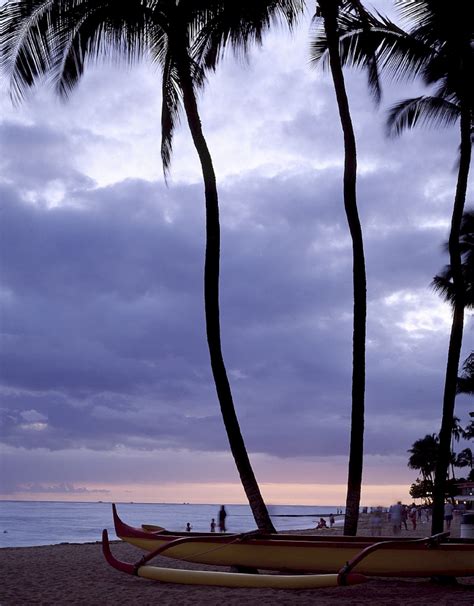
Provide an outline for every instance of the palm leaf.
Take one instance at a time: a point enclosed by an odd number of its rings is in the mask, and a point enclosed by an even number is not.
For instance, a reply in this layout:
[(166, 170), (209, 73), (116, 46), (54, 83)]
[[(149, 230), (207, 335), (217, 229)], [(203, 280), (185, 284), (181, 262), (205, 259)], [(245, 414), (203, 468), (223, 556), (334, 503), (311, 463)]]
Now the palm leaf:
[(162, 136), (161, 141), (161, 155), (165, 179), (167, 178), (171, 162), (172, 148), (172, 141), (176, 123), (179, 122), (180, 96), (179, 81), (173, 61), (172, 53), (168, 53), (164, 59), (162, 82), (162, 102), (161, 125)]
[(66, 95), (82, 75), (86, 60), (114, 56), (132, 62), (144, 51), (149, 13), (141, 0), (12, 0), (3, 6), (1, 19), (2, 49), (2, 61), (7, 72), (11, 73), (11, 89), (13, 98), (22, 99), (26, 89), (48, 74), (61, 95)]
[[(459, 240), (462, 264), (461, 267), (463, 277), (465, 306), (469, 308), (474, 308), (474, 212), (470, 211), (464, 213), (462, 219)], [(432, 280), (432, 286), (436, 292), (440, 294), (444, 300), (448, 302), (452, 305), (455, 303), (455, 291), (453, 281), (453, 273), (449, 264)], [(448, 242), (443, 246), (448, 251)]]
[(388, 113), (387, 124), (387, 133), (392, 136), (399, 135), (405, 130), (419, 125), (448, 126), (453, 124), (459, 119), (460, 113), (460, 108), (455, 104), (445, 99), (435, 96), (421, 96), (415, 98), (404, 100), (392, 106)]
[(47, 72), (50, 66), (49, 58), (51, 53), (49, 38), (45, 33), (45, 25), (51, 16), (54, 22), (54, 13), (57, 7), (53, 1), (35, 0), (24, 1), (20, 0), (10, 0), (1, 7), (0, 18), (0, 59), (2, 72), (12, 74), (11, 85), (11, 94), (14, 99), (20, 101), (26, 89)]
[(192, 56), (207, 68), (215, 69), (218, 62), (224, 54), (228, 46), (232, 47), (233, 53), (244, 58), (253, 44), (261, 45), (264, 33), (273, 25), (283, 24), (291, 29), (295, 24), (299, 16), (303, 14), (305, 6), (304, 0), (240, 0), (236, 2), (232, 0), (212, 0), (207, 3), (211, 10), (206, 13), (204, 21), (200, 27), (192, 48)]
[[(346, 10), (340, 13), (339, 19), (341, 60), (343, 64), (369, 70), (369, 85), (374, 93), (374, 85), (377, 86), (378, 72), (384, 73), (392, 80), (413, 79), (424, 70), (429, 59), (430, 49), (423, 43), (414, 38), (387, 18), (377, 13), (372, 14), (366, 11), (362, 16)], [(320, 26), (314, 32), (311, 45), (311, 58), (313, 62), (323, 61), (323, 65), (327, 66), (327, 42)], [(374, 66), (377, 66), (377, 76), (375, 76)]]

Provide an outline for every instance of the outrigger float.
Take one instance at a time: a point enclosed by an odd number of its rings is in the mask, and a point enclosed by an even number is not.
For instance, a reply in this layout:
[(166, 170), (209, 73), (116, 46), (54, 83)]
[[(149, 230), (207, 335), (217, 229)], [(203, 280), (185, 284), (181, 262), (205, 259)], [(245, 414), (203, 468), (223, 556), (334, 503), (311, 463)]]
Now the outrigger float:
[[(451, 577), (474, 576), (474, 541), (470, 539), (451, 539), (448, 532), (420, 539), (393, 539), (389, 537), (314, 536), (286, 534), (264, 535), (257, 531), (243, 534), (187, 533), (170, 532), (158, 526), (144, 525), (140, 528), (130, 526), (122, 522), (113, 504), (114, 525), (117, 536), (124, 541), (149, 552), (136, 565), (131, 565), (134, 570), (156, 567), (145, 566), (154, 555), (161, 555), (178, 560), (209, 565), (234, 567), (238, 570), (250, 571), (265, 570), (300, 574), (308, 573), (302, 577), (329, 575), (333, 578), (319, 579), (326, 585), (318, 584), (316, 579), (307, 580), (317, 586), (334, 586), (348, 582), (362, 582), (359, 577), (348, 578), (350, 574), (391, 577)], [(240, 573), (215, 573), (220, 574), (237, 574), (234, 586), (276, 586), (272, 585), (241, 585), (247, 579)], [(151, 571), (142, 569), (139, 576), (151, 575)], [(252, 578), (277, 575), (252, 575)], [(190, 571), (178, 571), (186, 574)]]

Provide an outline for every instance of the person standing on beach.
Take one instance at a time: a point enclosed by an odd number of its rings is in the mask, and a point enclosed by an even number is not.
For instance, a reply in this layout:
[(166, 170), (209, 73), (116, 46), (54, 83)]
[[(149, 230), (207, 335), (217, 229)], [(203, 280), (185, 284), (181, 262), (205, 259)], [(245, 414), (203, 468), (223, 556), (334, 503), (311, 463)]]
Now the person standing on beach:
[(373, 536), (382, 536), (382, 511), (380, 507), (377, 507), (372, 509), (370, 517), (371, 532)]
[(400, 534), (401, 530), (402, 516), (402, 512), (403, 508), (400, 500), (398, 502), (390, 507), (389, 513), (389, 517), (391, 522), (393, 534), (396, 535)]
[(407, 522), (408, 518), (408, 509), (406, 505), (402, 505), (401, 520), (401, 521), (405, 528), (405, 530), (408, 530)]
[(446, 524), (446, 531), (450, 531), (451, 524), (453, 517), (453, 512), (454, 508), (452, 504), (448, 502), (446, 502), (444, 506), (444, 520)]
[(189, 532), (192, 530), (192, 526), (191, 526), (190, 522), (187, 522), (186, 527), (186, 531)]
[(333, 527), (335, 523), (335, 519), (333, 514), (331, 513), (329, 517), (330, 527), (330, 528), (334, 528)]
[(429, 506), (426, 506), (424, 509), (425, 519), (426, 523), (428, 523), (430, 522), (430, 518), (431, 510)]
[(213, 517), (210, 524), (210, 530), (213, 534), (215, 532), (216, 526), (215, 520)]
[(227, 514), (224, 505), (222, 505), (219, 511), (218, 519), (219, 521), (219, 528), (220, 532), (226, 532), (226, 520)]

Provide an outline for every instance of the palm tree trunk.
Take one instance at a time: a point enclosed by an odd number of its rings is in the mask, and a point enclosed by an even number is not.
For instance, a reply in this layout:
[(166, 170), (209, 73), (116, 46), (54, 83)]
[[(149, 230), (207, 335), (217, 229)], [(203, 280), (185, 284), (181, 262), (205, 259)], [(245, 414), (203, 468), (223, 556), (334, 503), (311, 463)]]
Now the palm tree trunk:
[(339, 52), (339, 39), (337, 19), (338, 11), (338, 3), (333, 0), (318, 0), (324, 22), (329, 54), (330, 66), (344, 138), (345, 163), (344, 168), (344, 205), (352, 241), (353, 257), (353, 289), (354, 297), (353, 320), (353, 359), (351, 433), (344, 534), (353, 536), (357, 534), (362, 479), (363, 459), (365, 379), (366, 301), (366, 274), (362, 232), (358, 213), (356, 195), (357, 157), (355, 137), (349, 107)]
[(441, 426), (439, 437), (439, 454), (436, 466), (433, 495), (432, 535), (443, 531), (443, 518), (446, 487), (446, 480), (450, 458), (453, 423), (457, 382), (463, 335), (465, 296), (465, 292), (460, 245), (460, 232), (466, 197), (471, 156), (471, 136), (470, 104), (462, 101), (460, 122), (461, 138), (461, 146), (459, 168), (449, 241), (449, 251), (455, 297), (446, 371)]
[(266, 533), (276, 533), (269, 515), (252, 468), (236, 414), (231, 391), (223, 358), (221, 343), (219, 301), (220, 241), (219, 206), (216, 179), (211, 157), (202, 129), (189, 67), (189, 60), (185, 56), (178, 67), (186, 115), (192, 138), (200, 160), (205, 188), (206, 214), (206, 242), (204, 284), (206, 331), (213, 376), (223, 419), (231, 450), (258, 529)]

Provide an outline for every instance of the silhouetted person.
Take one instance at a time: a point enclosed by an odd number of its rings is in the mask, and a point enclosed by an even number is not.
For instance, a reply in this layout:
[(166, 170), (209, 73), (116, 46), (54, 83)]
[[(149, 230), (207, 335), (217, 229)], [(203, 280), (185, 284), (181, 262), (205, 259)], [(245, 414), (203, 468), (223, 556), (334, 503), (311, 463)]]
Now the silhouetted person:
[(453, 519), (453, 512), (454, 508), (452, 504), (448, 502), (446, 502), (444, 506), (444, 520), (446, 524), (446, 531), (450, 531), (452, 519)]
[(216, 525), (215, 520), (213, 517), (210, 524), (210, 531), (214, 533), (216, 528)]
[(398, 502), (390, 507), (389, 513), (389, 517), (391, 522), (393, 534), (397, 535), (400, 534), (401, 529), (402, 517), (402, 510), (403, 508), (400, 500)]
[(219, 528), (220, 532), (226, 532), (226, 523), (225, 523), (227, 515), (226, 511), (224, 506), (222, 505), (219, 511), (218, 518)]

